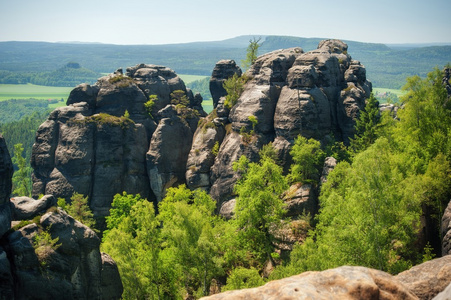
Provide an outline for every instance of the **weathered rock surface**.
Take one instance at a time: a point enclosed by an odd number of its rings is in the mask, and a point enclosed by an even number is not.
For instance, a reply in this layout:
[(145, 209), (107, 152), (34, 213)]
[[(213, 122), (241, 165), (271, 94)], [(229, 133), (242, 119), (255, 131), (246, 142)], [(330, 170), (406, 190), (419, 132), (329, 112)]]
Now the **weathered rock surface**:
[(41, 199), (37, 200), (32, 198), (23, 196), (24, 197), (19, 197), (11, 198), (11, 204), (12, 218), (17, 221), (22, 220), (27, 220), (31, 219), (40, 214), (41, 214), (51, 207), (57, 205), (57, 199), (52, 195), (45, 195)]
[(12, 185), (13, 167), (9, 152), (7, 148), (6, 143), (2, 135), (0, 133), (0, 237), (10, 228), (11, 220), (11, 214), (9, 204), (9, 199), (12, 189)]
[(436, 295), (444, 290), (451, 282), (451, 256), (448, 255), (443, 257), (434, 259), (413, 267), (410, 269), (399, 274), (395, 277), (398, 281), (402, 282), (406, 287), (420, 299), (433, 299)]
[(211, 76), (209, 86), (213, 101), (213, 106), (215, 109), (218, 104), (220, 98), (225, 96), (228, 94), (223, 87), (224, 81), (236, 74), (241, 77), (242, 71), (239, 67), (234, 60), (221, 60), (216, 63)]
[[(177, 114), (174, 106), (169, 105), (159, 112), (161, 119), (158, 126), (153, 135), (150, 143), (150, 147), (146, 155), (148, 175), (150, 180), (150, 184), (157, 201), (161, 201), (165, 194), (166, 189), (172, 186), (181, 184), (185, 182), (185, 175), (188, 156), (191, 148), (193, 135), (194, 133), (188, 122)], [(197, 126), (198, 118), (194, 118), (194, 122)]]
[[(179, 90), (183, 91), (191, 105), (201, 109), (202, 98), (188, 90), (183, 82), (171, 69), (161, 66), (141, 64), (127, 69), (125, 77), (120, 70), (99, 79), (95, 85), (82, 84), (74, 89), (69, 96), (66, 107), (59, 108), (52, 112), (47, 121), (42, 124), (38, 130), (32, 153), (33, 181), (33, 197), (42, 194), (49, 194), (69, 200), (72, 194), (76, 192), (89, 197), (90, 206), (96, 216), (107, 216), (114, 195), (123, 192), (138, 194), (150, 200), (161, 199), (165, 189), (173, 184), (184, 182), (186, 163), (199, 116), (206, 114), (201, 110), (176, 108), (170, 104), (172, 92)], [(145, 104), (151, 95), (156, 95), (151, 111), (147, 111)], [(154, 149), (160, 149), (158, 154)]]
[[(7, 235), (4, 245), (9, 260), (1, 264), (0, 276), (8, 280), (7, 268), (8, 262), (13, 280), (0, 284), (1, 295), (13, 290), (12, 298), (21, 299), (120, 299), (122, 292), (122, 286), (117, 268), (111, 259), (102, 259), (99, 249), (100, 241), (94, 231), (77, 221), (62, 210), (58, 209), (46, 213), (41, 217), (39, 226), (34, 223), (25, 226)], [(52, 239), (58, 238), (57, 247), (52, 247), (47, 244), (36, 246), (33, 241), (37, 235), (41, 234), (43, 230), (49, 232)], [(0, 262), (6, 256), (5, 252), (0, 252)], [(108, 276), (107, 280), (102, 278)], [(112, 283), (118, 286), (113, 287)]]
[(287, 211), (286, 215), (289, 217), (298, 216), (303, 214), (312, 216), (315, 215), (318, 209), (316, 190), (313, 185), (309, 184), (304, 184), (298, 183), (291, 186), (283, 195), (283, 200), (286, 206)]
[(419, 299), (413, 294), (406, 287), (392, 276), (382, 271), (361, 267), (351, 267), (345, 266), (320, 272), (306, 272), (298, 275), (275, 281), (270, 282), (261, 287), (234, 291), (230, 291), (202, 298), (206, 300), (227, 299), (269, 299), (357, 299)]

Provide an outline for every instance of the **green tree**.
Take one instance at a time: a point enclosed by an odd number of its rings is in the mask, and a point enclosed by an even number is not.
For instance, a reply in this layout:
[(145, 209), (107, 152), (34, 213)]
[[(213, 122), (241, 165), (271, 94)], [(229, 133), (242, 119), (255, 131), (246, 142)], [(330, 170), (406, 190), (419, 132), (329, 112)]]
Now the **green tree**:
[(31, 197), (31, 168), (27, 164), (24, 157), (22, 156), (24, 149), (21, 143), (14, 145), (14, 153), (13, 162), (19, 169), (15, 171), (12, 179), (13, 183), (13, 190), (12, 194), (18, 196), (26, 196)]
[(120, 220), (115, 226), (111, 228), (109, 232), (105, 233), (102, 245), (102, 251), (108, 252), (117, 263), (121, 276), (124, 287), (123, 299), (175, 299), (177, 294), (177, 285), (173, 270), (167, 263), (160, 250), (161, 248), (159, 222), (155, 215), (153, 204), (141, 198), (116, 195), (115, 200), (122, 203), (129, 199), (134, 199), (138, 200), (130, 207), (129, 213), (124, 213), (120, 218), (114, 221)]
[(70, 205), (65, 205), (64, 209), (66, 209), (67, 213), (71, 216), (78, 221), (91, 228), (95, 227), (95, 222), (93, 214), (88, 204), (88, 197), (83, 197), (83, 195), (78, 193), (74, 193), (71, 197)]
[(242, 65), (243, 69), (247, 69), (256, 61), (258, 54), (258, 50), (261, 45), (259, 42), (260, 42), (261, 38), (255, 38), (255, 37), (250, 40), (249, 39), (249, 44), (247, 48), (246, 55), (246, 59), (242, 60)]
[(325, 153), (321, 149), (320, 142), (312, 138), (308, 139), (302, 136), (298, 136), (290, 152), (294, 162), (290, 169), (290, 173), (288, 177), (290, 182), (315, 183), (319, 180), (320, 172), (325, 157)]
[(351, 149), (356, 153), (362, 151), (368, 147), (375, 142), (378, 137), (378, 125), (380, 120), (379, 105), (377, 100), (372, 93), (371, 94), (367, 101), (366, 105), (364, 109), (360, 111), (359, 117), (356, 121), (355, 127), (356, 131), (354, 138), (350, 140)]
[(240, 76), (235, 73), (233, 76), (224, 81), (223, 86), (227, 93), (224, 103), (224, 106), (230, 109), (231, 108), (236, 104), (239, 98), (243, 92), (244, 90), (244, 86), (248, 79), (245, 75)]
[(197, 294), (208, 295), (209, 287), (212, 278), (216, 275), (222, 273), (217, 252), (218, 247), (214, 235), (214, 227), (219, 220), (214, 214), (214, 210), (217, 204), (203, 191), (199, 190), (191, 191), (183, 185), (176, 188), (169, 188), (165, 197), (159, 205), (159, 213), (158, 218), (163, 224), (161, 234), (164, 241), (162, 250), (172, 262), (173, 267), (179, 275), (180, 280), (186, 293), (192, 295), (198, 290)]
[(237, 194), (235, 212), (236, 223), (239, 229), (238, 237), (245, 248), (256, 261), (263, 264), (267, 259), (273, 260), (271, 255), (275, 249), (274, 241), (276, 241), (273, 232), (279, 225), (285, 211), (283, 202), (279, 196), (289, 187), (282, 173), (282, 168), (275, 163), (274, 156), (275, 152), (271, 144), (265, 145), (260, 153), (261, 158), (258, 163), (251, 162), (243, 155), (238, 162), (234, 164), (234, 170), (238, 171), (243, 173), (242, 177), (235, 186), (235, 190)]
[(254, 268), (246, 269), (248, 268), (238, 267), (231, 272), (227, 279), (227, 283), (222, 289), (222, 291), (235, 290), (247, 288), (257, 287), (265, 284), (265, 282), (259, 274), (258, 270)]

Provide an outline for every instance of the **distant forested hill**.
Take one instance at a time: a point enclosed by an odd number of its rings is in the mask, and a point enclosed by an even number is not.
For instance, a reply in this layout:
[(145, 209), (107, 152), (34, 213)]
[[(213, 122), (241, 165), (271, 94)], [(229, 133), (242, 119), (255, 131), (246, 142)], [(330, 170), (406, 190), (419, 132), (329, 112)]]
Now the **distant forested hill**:
[[(52, 72), (61, 68), (70, 62), (76, 62), (85, 68), (96, 73), (110, 73), (121, 67), (124, 68), (141, 63), (155, 64), (168, 66), (180, 74), (204, 75), (209, 76), (216, 62), (221, 59), (233, 59), (239, 62), (244, 58), (249, 40), (254, 36), (241, 36), (236, 38), (214, 42), (201, 42), (181, 44), (157, 45), (120, 45), (98, 44), (76, 44), (33, 42), (0, 42), (0, 81), (2, 72)], [(345, 41), (349, 47), (349, 52), (353, 58), (365, 65), (368, 77), (376, 87), (399, 88), (403, 85), (406, 77), (414, 75), (425, 76), (434, 66), (441, 68), (451, 61), (451, 46), (418, 47), (406, 50), (395, 49), (383, 44), (365, 43), (353, 41)], [(286, 36), (261, 36), (260, 54), (278, 49), (298, 46), (307, 51), (314, 50), (323, 38), (306, 38)]]

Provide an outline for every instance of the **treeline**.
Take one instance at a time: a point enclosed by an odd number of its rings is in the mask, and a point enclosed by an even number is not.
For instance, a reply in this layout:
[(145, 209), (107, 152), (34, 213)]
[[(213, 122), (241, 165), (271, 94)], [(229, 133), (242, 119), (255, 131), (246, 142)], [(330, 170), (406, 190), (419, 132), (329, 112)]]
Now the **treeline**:
[(95, 83), (101, 74), (95, 72), (81, 67), (76, 63), (69, 63), (65, 66), (52, 72), (16, 72), (4, 70), (0, 70), (0, 84), (25, 84), (29, 83), (37, 85), (67, 87), (74, 87), (81, 83)]
[[(396, 116), (389, 112), (380, 115), (377, 102), (372, 95), (356, 124), (357, 134), (347, 148), (341, 143), (321, 145), (319, 141), (298, 136), (290, 153), (294, 161), (287, 175), (277, 163), (277, 152), (270, 143), (262, 148), (259, 162), (250, 162), (244, 155), (233, 166), (242, 177), (235, 186), (236, 204), (233, 218), (227, 221), (215, 214), (216, 203), (202, 190), (189, 191), (185, 186), (168, 189), (166, 196), (158, 205), (158, 215), (152, 203), (133, 195), (121, 194), (114, 198), (101, 248), (114, 258), (118, 265), (124, 285), (124, 299), (169, 299), (196, 298), (213, 292), (257, 286), (269, 281), (311, 270), (322, 270), (343, 265), (356, 265), (370, 267), (396, 274), (440, 253), (441, 234), (439, 228), (439, 221), (451, 195), (451, 104), (449, 95), (442, 84), (443, 72), (437, 69), (423, 79), (417, 76), (407, 79), (407, 93), (401, 100), (403, 104)], [(340, 161), (320, 189), (319, 212), (313, 219), (307, 214), (295, 219), (287, 218), (283, 199), (289, 186), (307, 184), (318, 187), (320, 172), (326, 156), (334, 156)], [(283, 231), (300, 236), (289, 256), (281, 248)], [(421, 218), (425, 213), (433, 233), (425, 238), (420, 233)]]

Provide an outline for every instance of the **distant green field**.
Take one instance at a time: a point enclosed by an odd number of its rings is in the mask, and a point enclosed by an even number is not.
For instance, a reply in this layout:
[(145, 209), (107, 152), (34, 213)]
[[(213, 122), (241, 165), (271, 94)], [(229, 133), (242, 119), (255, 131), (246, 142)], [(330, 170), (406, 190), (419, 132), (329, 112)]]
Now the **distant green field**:
[(405, 93), (405, 91), (398, 89), (379, 88), (373, 88), (373, 93), (380, 93), (389, 92), (394, 94), (398, 96), (399, 97), (404, 95)]
[(210, 76), (193, 75), (183, 74), (178, 74), (178, 75), (184, 82), (186, 84), (190, 83), (197, 80), (201, 80)]
[(64, 104), (70, 92), (74, 88), (68, 87), (56, 87), (42, 86), (30, 84), (0, 84), (0, 101), (11, 99), (27, 99), (31, 98), (40, 99), (56, 99), (60, 100), (62, 97), (64, 100)]

